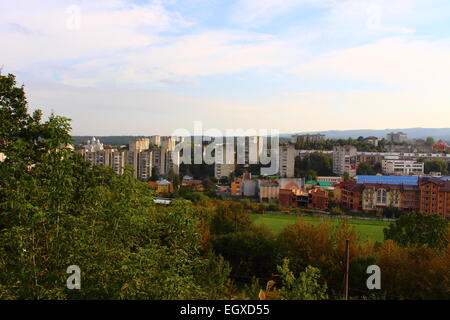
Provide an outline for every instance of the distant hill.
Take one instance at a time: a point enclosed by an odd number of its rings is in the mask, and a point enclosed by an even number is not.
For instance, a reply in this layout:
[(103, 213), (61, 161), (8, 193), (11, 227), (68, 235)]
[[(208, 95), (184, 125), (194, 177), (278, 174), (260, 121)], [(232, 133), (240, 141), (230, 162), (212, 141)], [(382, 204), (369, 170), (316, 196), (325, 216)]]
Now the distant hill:
[[(396, 132), (403, 132), (407, 134), (409, 139), (425, 139), (430, 136), (438, 140), (450, 141), (450, 128), (410, 128), (404, 129), (395, 129), (373, 130), (369, 129), (351, 130), (336, 130), (320, 131), (300, 132), (297, 134), (314, 133), (318, 133), (325, 134), (327, 138), (338, 139), (357, 138), (361, 136), (365, 137), (372, 136), (382, 138), (386, 138), (387, 133)], [(283, 134), (285, 138), (294, 134)]]
[[(141, 138), (145, 136), (95, 136), (96, 139), (100, 140), (100, 142), (104, 144), (115, 145), (126, 145), (131, 141), (137, 138)], [(87, 140), (91, 140), (94, 136), (72, 136), (72, 142), (75, 144), (83, 144), (87, 142)]]

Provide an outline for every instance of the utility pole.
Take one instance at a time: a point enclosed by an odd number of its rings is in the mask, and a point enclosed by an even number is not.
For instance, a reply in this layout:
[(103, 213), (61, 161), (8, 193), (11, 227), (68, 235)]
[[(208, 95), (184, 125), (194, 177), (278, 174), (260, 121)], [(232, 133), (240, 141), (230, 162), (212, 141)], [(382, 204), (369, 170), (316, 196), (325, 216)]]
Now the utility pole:
[(348, 300), (349, 288), (349, 239), (346, 239), (345, 259), (346, 266), (344, 280), (344, 299), (347, 300)]

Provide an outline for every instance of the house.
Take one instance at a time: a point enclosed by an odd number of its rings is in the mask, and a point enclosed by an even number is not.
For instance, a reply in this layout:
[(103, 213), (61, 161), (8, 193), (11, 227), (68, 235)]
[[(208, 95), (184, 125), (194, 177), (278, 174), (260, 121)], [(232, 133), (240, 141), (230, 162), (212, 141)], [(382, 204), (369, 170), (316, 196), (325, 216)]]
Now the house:
[(309, 205), (308, 207), (310, 208), (323, 210), (328, 208), (329, 200), (330, 200), (329, 196), (329, 192), (320, 188), (316, 188), (309, 191), (310, 199)]
[(153, 186), (154, 186), (158, 194), (159, 193), (172, 193), (173, 191), (173, 186), (171, 182), (165, 179), (162, 179), (155, 182), (156, 181), (150, 181), (147, 183)]

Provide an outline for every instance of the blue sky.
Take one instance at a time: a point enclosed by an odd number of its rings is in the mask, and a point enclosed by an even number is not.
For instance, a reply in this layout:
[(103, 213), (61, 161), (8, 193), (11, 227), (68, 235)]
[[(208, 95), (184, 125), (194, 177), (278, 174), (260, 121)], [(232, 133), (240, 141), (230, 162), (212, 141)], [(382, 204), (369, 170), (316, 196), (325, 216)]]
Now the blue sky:
[(448, 127), (450, 115), (450, 22), (450, 2), (442, 0), (241, 0), (234, 1), (214, 0), (133, 0), (72, 0), (28, 0), (4, 1), (0, 2), (0, 62), (4, 73), (16, 73), (19, 83), (25, 83), (31, 109), (39, 107), (47, 114), (53, 112), (72, 118), (73, 135), (168, 134), (178, 128), (192, 129), (194, 120), (202, 120), (204, 128), (233, 129), (277, 129), (282, 133), (334, 129), (388, 128), (411, 127)]

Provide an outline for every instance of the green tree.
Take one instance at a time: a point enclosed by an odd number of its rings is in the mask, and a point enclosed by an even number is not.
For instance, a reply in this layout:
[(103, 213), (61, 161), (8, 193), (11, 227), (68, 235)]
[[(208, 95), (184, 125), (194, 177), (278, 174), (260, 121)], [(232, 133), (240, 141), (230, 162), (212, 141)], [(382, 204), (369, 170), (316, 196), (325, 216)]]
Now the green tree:
[(376, 173), (373, 167), (369, 164), (365, 162), (363, 162), (358, 165), (357, 172), (358, 175), (373, 175)]
[[(0, 273), (0, 298), (17, 299), (196, 299), (220, 296), (227, 292), (220, 283), (213, 292), (210, 285), (217, 274), (227, 277), (227, 268), (219, 260), (215, 267), (209, 267), (210, 261), (216, 257), (205, 254), (201, 243), (201, 218), (188, 201), (175, 201), (167, 208), (156, 207), (153, 201), (155, 196), (149, 185), (133, 178), (129, 169), (122, 175), (117, 175), (109, 168), (93, 166), (65, 146), (71, 139), (69, 134), (70, 126), (68, 119), (53, 115), (43, 123), (40, 110), (29, 116), (23, 88), (16, 87), (14, 75), (0, 76), (0, 151), (8, 157), (0, 165)], [(70, 290), (66, 289), (67, 267), (75, 264), (81, 268), (82, 290)]]
[(428, 174), (432, 172), (440, 172), (445, 177), (448, 173), (448, 164), (445, 160), (438, 158), (439, 159), (427, 160), (422, 160), (424, 163), (424, 171), (427, 175)]
[(274, 273), (277, 253), (275, 242), (275, 237), (271, 231), (266, 226), (252, 226), (245, 230), (224, 234), (214, 237), (213, 242), (213, 246), (216, 253), (224, 257), (230, 264), (232, 268), (231, 277), (237, 281), (241, 282), (248, 282), (253, 276), (262, 279), (269, 280), (273, 271)]
[(225, 234), (245, 230), (249, 228), (251, 223), (249, 216), (244, 210), (243, 204), (229, 201), (222, 201), (217, 204), (215, 212), (211, 220), (211, 230), (213, 234)]
[(426, 142), (425, 140), (425, 145), (428, 146), (433, 146), (436, 142), (434, 138), (432, 137), (427, 137)]
[(322, 284), (320, 280), (320, 270), (312, 266), (308, 266), (304, 271), (300, 273), (299, 277), (295, 277), (293, 272), (289, 268), (289, 260), (284, 258), (282, 266), (278, 266), (277, 268), (281, 278), (283, 286), (280, 290), (280, 298), (288, 300), (324, 300), (328, 298), (327, 293), (326, 295), (327, 288), (326, 284)]
[(426, 245), (432, 248), (443, 248), (448, 246), (448, 223), (446, 219), (437, 214), (429, 215), (419, 212), (414, 212), (409, 214), (401, 216), (396, 222), (392, 223), (389, 227), (384, 229), (384, 237), (386, 240), (391, 239), (403, 246), (421, 246)]

